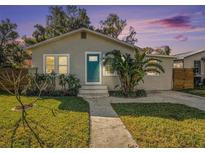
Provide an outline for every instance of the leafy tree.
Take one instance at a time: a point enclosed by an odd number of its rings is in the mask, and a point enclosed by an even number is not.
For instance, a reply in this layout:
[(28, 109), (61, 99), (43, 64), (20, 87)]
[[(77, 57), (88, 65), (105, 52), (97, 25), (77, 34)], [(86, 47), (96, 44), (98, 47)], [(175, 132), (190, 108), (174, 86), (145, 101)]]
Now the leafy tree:
[(123, 54), (118, 50), (114, 50), (110, 52), (106, 53), (105, 59), (104, 60), (104, 64), (110, 63), (112, 66), (113, 70), (117, 72), (118, 75), (120, 80), (121, 86), (122, 91), (125, 96), (128, 96), (130, 92), (133, 92), (135, 88), (139, 83), (141, 81), (143, 81), (144, 77), (145, 76), (147, 72), (155, 72), (159, 73), (164, 72), (164, 70), (160, 63), (161, 61), (158, 59), (154, 58), (150, 58), (146, 57), (146, 54), (144, 53), (141, 54), (138, 49), (136, 49), (134, 57), (133, 57), (129, 54)]
[(146, 54), (152, 54), (155, 50), (153, 48), (149, 47), (146, 47), (142, 49)]
[(50, 12), (50, 14), (51, 15), (47, 16), (47, 24), (48, 36), (51, 37), (52, 37), (69, 32), (70, 31), (84, 27), (89, 28), (90, 26), (90, 20), (85, 9), (78, 8), (75, 6), (66, 6), (65, 11), (63, 7), (55, 6), (53, 6), (49, 8)]
[(39, 24), (37, 24), (34, 26), (35, 30), (32, 35), (36, 40), (38, 42), (40, 42), (46, 40), (47, 36), (46, 35), (46, 28)]
[(150, 47), (143, 48), (143, 50), (146, 54), (150, 54), (165, 55), (170, 55), (171, 51), (171, 48), (168, 46), (162, 46), (162, 47), (154, 49)]
[(21, 38), (24, 40), (25, 46), (28, 46), (33, 45), (37, 43), (36, 39), (33, 37), (28, 37), (25, 35)]
[(91, 23), (89, 17), (88, 17), (86, 9), (76, 8), (78, 7), (74, 6), (70, 5), (72, 6), (66, 6), (66, 13), (68, 20), (69, 26), (71, 30), (76, 29), (82, 28), (83, 27), (88, 28), (92, 27), (90, 25)]
[(23, 38), (27, 46), (28, 45), (32, 45), (39, 42), (43, 41), (47, 39), (61, 35), (71, 31), (77, 29), (84, 27), (92, 29), (95, 29), (91, 26), (90, 25), (90, 20), (85, 9), (82, 9), (75, 6), (66, 6), (65, 8), (60, 6), (52, 6), (50, 7), (49, 8), (49, 14), (46, 19), (46, 25), (45, 27), (39, 24), (36, 24), (34, 27), (35, 29), (33, 33), (31, 38), (24, 36)]
[(63, 11), (63, 7), (59, 6), (53, 6), (49, 7), (49, 9), (50, 14), (47, 17), (47, 23), (46, 27), (47, 31), (48, 34), (47, 34), (49, 38), (57, 36), (65, 33), (70, 31), (71, 30), (69, 26), (68, 25), (68, 19), (64, 10)]
[(127, 24), (126, 21), (127, 20), (120, 19), (120, 17), (116, 14), (109, 14), (107, 18), (105, 20), (101, 20), (100, 23), (100, 29), (97, 29), (97, 31), (110, 36), (114, 38), (117, 38), (123, 30)]
[(129, 30), (129, 34), (122, 40), (128, 43), (133, 45), (138, 41), (136, 37), (137, 32), (135, 30), (132, 26), (130, 26)]
[(20, 41), (16, 41), (19, 36), (17, 30), (16, 32), (17, 26), (15, 23), (10, 23), (12, 22), (8, 19), (5, 19), (0, 22), (0, 66), (3, 67), (14, 67), (23, 65), (23, 61), (29, 57), (29, 55), (24, 51)]
[(171, 48), (170, 47), (166, 45), (165, 47), (164, 45), (164, 52), (166, 55), (170, 55), (171, 51)]

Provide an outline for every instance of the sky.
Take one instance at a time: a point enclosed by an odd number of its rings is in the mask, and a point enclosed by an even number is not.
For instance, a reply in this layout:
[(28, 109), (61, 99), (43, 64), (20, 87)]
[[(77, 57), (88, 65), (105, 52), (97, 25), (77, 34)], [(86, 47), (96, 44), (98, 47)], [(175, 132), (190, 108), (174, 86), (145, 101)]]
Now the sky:
[[(122, 38), (127, 35), (130, 26), (134, 27), (137, 33), (138, 42), (136, 44), (137, 46), (142, 47), (150, 47), (157, 48), (165, 45), (169, 45), (172, 50), (172, 54), (180, 53), (190, 51), (194, 51), (202, 49), (205, 49), (205, 6), (150, 6), (110, 6), (98, 6), (88, 5), (86, 6), (79, 6), (80, 8), (84, 8), (86, 9), (92, 25), (99, 27), (100, 20), (104, 20), (110, 13), (115, 13), (119, 15), (121, 19), (126, 19), (127, 25), (122, 33), (118, 38)], [(46, 25), (46, 17), (49, 13), (48, 6), (0, 6), (0, 20), (8, 18), (13, 22), (17, 24), (18, 26), (17, 30), (21, 36), (26, 35), (31, 36), (34, 29), (34, 24), (39, 24)]]

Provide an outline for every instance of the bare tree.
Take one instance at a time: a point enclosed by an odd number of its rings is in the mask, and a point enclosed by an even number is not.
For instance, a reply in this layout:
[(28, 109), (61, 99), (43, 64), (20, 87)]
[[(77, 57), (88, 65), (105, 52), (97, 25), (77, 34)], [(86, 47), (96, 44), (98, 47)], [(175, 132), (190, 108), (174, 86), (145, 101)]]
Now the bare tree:
[[(32, 129), (31, 123), (35, 123), (35, 121), (31, 119), (27, 118), (27, 114), (26, 109), (29, 108), (33, 107), (33, 106), (39, 99), (43, 90), (45, 90), (48, 85), (47, 82), (47, 78), (45, 82), (39, 84), (36, 80), (36, 78), (34, 77), (30, 77), (26, 72), (26, 74), (22, 72), (22, 69), (16, 69), (14, 72), (14, 69), (9, 69), (9, 71), (5, 69), (5, 70), (0, 76), (0, 84), (1, 88), (8, 92), (10, 94), (14, 96), (19, 104), (15, 109), (19, 109), (17, 110), (21, 111), (21, 115), (18, 121), (16, 122), (11, 139), (11, 146), (12, 148), (14, 143), (13, 139), (16, 134), (17, 130), (22, 122), (24, 129), (27, 128), (33, 135), (36, 139), (40, 146), (40, 147), (44, 147), (45, 143), (44, 142), (39, 136), (33, 128)], [(32, 80), (33, 84), (34, 83), (38, 90), (38, 93), (35, 99), (28, 103), (29, 102), (23, 102), (22, 97), (23, 94), (27, 88), (28, 84), (22, 84), (23, 80), (25, 83), (25, 81), (29, 82), (29, 80)]]

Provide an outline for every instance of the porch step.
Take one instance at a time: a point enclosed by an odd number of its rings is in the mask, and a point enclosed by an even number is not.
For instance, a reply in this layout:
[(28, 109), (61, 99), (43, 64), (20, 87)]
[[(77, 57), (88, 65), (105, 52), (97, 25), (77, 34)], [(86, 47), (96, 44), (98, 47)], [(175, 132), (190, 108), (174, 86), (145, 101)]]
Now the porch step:
[(107, 93), (107, 90), (95, 89), (89, 89), (83, 90), (85, 89), (80, 89), (79, 92), (81, 94), (88, 94), (86, 93), (94, 94)]
[(82, 86), (79, 91), (79, 95), (77, 96), (89, 98), (94, 97), (107, 97), (109, 96), (108, 91), (108, 90), (107, 86), (101, 85), (84, 85), (86, 86)]
[(103, 85), (85, 85), (80, 88), (84, 90), (86, 89), (88, 90), (93, 89), (106, 89), (107, 91), (107, 86)]

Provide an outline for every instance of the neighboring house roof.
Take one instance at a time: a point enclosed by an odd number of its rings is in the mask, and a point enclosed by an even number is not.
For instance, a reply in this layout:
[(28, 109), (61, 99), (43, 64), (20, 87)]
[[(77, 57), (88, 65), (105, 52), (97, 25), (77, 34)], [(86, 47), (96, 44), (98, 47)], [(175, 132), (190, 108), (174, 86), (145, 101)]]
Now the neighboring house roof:
[(203, 52), (205, 52), (205, 49), (201, 49), (203, 50), (195, 51), (191, 51), (178, 54), (175, 55), (177, 59), (181, 59), (182, 60), (186, 57), (187, 57)]
[(116, 38), (111, 37), (107, 35), (103, 34), (99, 32), (94, 31), (87, 28), (79, 28), (81, 29), (74, 30), (70, 32), (54, 37), (36, 44), (28, 47), (25, 49), (32, 49), (48, 43), (55, 41), (68, 36), (78, 32), (85, 31), (92, 33), (105, 38), (116, 42), (127, 46), (132, 48), (136, 48), (137, 46), (127, 43)]
[(171, 58), (175, 59), (176, 57), (173, 55), (161, 55), (151, 54), (147, 54), (147, 56), (152, 57), (156, 57), (167, 58)]

